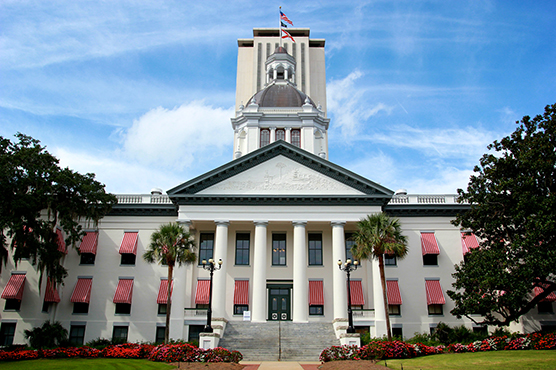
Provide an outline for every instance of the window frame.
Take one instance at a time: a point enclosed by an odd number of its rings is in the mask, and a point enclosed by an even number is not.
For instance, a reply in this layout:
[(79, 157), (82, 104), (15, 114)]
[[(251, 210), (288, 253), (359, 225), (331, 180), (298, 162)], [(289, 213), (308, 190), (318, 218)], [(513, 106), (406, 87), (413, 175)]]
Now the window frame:
[[(235, 263), (235, 265), (242, 266), (249, 266), (250, 262), (250, 233), (242, 233), (238, 232), (236, 235)], [(240, 239), (240, 235), (243, 239)], [(241, 258), (237, 257), (241, 256)]]
[(301, 148), (301, 130), (299, 129), (291, 129), (291, 144), (299, 148)]
[(20, 311), (21, 307), (21, 304), (22, 300), (14, 299), (6, 299), (5, 302), (4, 311)]
[(260, 148), (270, 144), (270, 129), (266, 128), (261, 128), (260, 131)]
[(322, 305), (310, 305), (309, 308), (309, 315), (312, 316), (324, 316), (324, 306)]
[(136, 255), (132, 253), (122, 253), (121, 256), (120, 265), (125, 266), (135, 266), (136, 264)]
[[(113, 327), (112, 340), (114, 342), (118, 339), (124, 339), (124, 341), (120, 343), (127, 343), (128, 341), (129, 330), (129, 326), (125, 325), (114, 325)], [(125, 332), (125, 336), (120, 335), (116, 336), (117, 331), (121, 331), (121, 334)]]
[(438, 255), (436, 254), (426, 254), (424, 255), (423, 256), (423, 265), (426, 266), (438, 266)]
[(428, 308), (428, 315), (433, 316), (442, 316), (443, 314), (443, 305), (441, 304), (432, 304), (427, 306)]
[[(70, 325), (70, 330), (68, 334), (68, 339), (70, 343), (76, 346), (82, 346), (84, 343), (84, 339), (85, 335), (86, 325)], [(75, 331), (82, 329), (82, 333), (79, 334), (81, 335), (75, 335)]]
[(344, 236), (345, 238), (345, 256), (347, 261), (349, 259), (353, 261), (353, 255), (351, 251), (351, 248), (355, 245), (355, 241), (351, 239), (354, 237), (355, 233), (351, 232), (347, 233), (346, 232)]
[(9, 346), (13, 345), (17, 323), (15, 322), (1, 322), (0, 325), (0, 346)]
[[(156, 326), (155, 335), (155, 344), (163, 344), (165, 339), (165, 331), (166, 327), (164, 326)], [(161, 335), (160, 337), (160, 332), (162, 332)]]
[(80, 265), (94, 265), (95, 263), (96, 258), (96, 254), (92, 253), (81, 253), (80, 256)]
[(285, 142), (285, 129), (281, 128), (275, 130), (275, 139), (276, 141), (280, 140), (284, 140)]
[(243, 316), (243, 312), (245, 311), (249, 311), (249, 305), (234, 304), (234, 315), (239, 315)]
[(388, 307), (388, 311), (390, 316), (401, 316), (401, 305), (393, 305), (389, 304)]
[(89, 308), (89, 303), (79, 302), (74, 302), (73, 305), (73, 309), (72, 314), (88, 314)]
[(215, 233), (213, 232), (204, 232), (200, 233), (199, 240), (199, 256), (198, 265), (201, 266), (203, 260), (206, 260), (207, 262), (214, 257), (214, 253)]
[(158, 304), (157, 313), (159, 315), (166, 315), (167, 311), (167, 304)]
[[(272, 240), (271, 244), (272, 250), (272, 266), (287, 266), (287, 233), (272, 233)], [(283, 250), (280, 248), (283, 241)], [(278, 261), (275, 263), (275, 259)], [(277, 244), (275, 247), (275, 242)], [(283, 262), (282, 260), (283, 257)]]
[(130, 315), (131, 313), (131, 304), (125, 303), (115, 303), (115, 314), (118, 315)]
[(391, 254), (386, 254), (385, 252), (384, 257), (384, 265), (387, 266), (397, 266), (397, 258), (395, 255)]
[[(322, 233), (308, 233), (308, 266), (323, 266), (323, 242)], [(311, 240), (315, 237), (316, 239)], [(319, 262), (320, 259), (320, 264)]]
[(538, 314), (554, 314), (553, 303), (549, 301), (541, 301), (537, 303), (537, 306)]

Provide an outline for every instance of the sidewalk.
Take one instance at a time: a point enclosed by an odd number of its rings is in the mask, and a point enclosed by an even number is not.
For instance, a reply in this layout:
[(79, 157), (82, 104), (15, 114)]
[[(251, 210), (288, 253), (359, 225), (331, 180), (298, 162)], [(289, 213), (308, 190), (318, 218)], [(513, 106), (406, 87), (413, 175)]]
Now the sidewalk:
[(247, 366), (242, 370), (316, 370), (321, 364), (320, 362), (302, 361), (304, 362), (286, 361), (282, 362), (276, 361), (241, 361), (240, 364)]

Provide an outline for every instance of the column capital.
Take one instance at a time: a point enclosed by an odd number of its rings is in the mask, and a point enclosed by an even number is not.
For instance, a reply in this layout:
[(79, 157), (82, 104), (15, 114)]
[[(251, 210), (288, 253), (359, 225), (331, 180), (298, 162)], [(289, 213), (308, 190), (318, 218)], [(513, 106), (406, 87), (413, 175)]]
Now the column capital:
[(185, 219), (177, 219), (176, 222), (181, 225), (190, 226), (191, 226), (192, 223), (191, 220)]
[(331, 221), (331, 226), (334, 227), (344, 227), (346, 223), (345, 221)]
[(300, 226), (304, 226), (302, 227), (306, 226), (307, 222), (307, 221), (292, 221), (292, 225), (295, 227)]
[(257, 221), (253, 221), (254, 225), (257, 226), (262, 226), (266, 227), (268, 225), (268, 221), (263, 220), (259, 220)]
[(229, 220), (216, 220), (214, 221), (217, 226), (229, 226), (230, 223)]
[(276, 129), (276, 127), (269, 127), (270, 132), (271, 131), (275, 131)]

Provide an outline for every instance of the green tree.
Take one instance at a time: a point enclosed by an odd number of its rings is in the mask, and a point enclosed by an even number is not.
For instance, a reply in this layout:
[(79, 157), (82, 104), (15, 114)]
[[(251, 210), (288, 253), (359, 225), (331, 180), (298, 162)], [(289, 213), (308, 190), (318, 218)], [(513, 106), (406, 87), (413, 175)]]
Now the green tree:
[[(457, 216), (453, 224), (474, 233), (480, 241), (480, 246), (466, 255), (464, 260), (455, 267), (453, 289), (447, 293), (455, 303), (455, 307), (451, 312), (459, 318), (465, 316), (476, 322), (476, 317), (471, 314), (480, 314), (482, 318), (481, 324), (506, 326), (528, 312), (556, 289), (556, 105), (546, 106), (544, 114), (532, 118), (525, 116), (518, 124), (518, 128), (510, 135), (488, 146), (493, 152), (485, 154), (480, 160), (480, 165), (475, 167), (466, 191), (458, 190), (460, 203), (466, 202), (470, 203), (470, 210)], [(534, 287), (542, 293), (535, 296)]]
[(56, 283), (62, 283), (68, 271), (59, 263), (63, 253), (58, 250), (58, 239), (55, 228), (60, 227), (66, 235), (66, 245), (76, 245), (85, 234), (82, 230), (81, 222), (96, 222), (109, 212), (116, 199), (113, 195), (105, 192), (104, 185), (95, 180), (93, 174), (82, 175), (67, 168), (59, 168), (59, 161), (42, 147), (37, 140), (18, 132), (16, 143), (0, 136), (0, 268), (7, 263), (10, 247), (16, 266), (22, 258), (28, 258), (40, 273), (39, 287), (44, 273)]
[(390, 342), (392, 339), (387, 297), (386, 282), (384, 268), (384, 253), (402, 259), (408, 254), (407, 239), (401, 232), (401, 227), (398, 219), (389, 217), (386, 213), (377, 213), (379, 214), (368, 215), (367, 218), (360, 220), (357, 225), (357, 230), (354, 236), (355, 245), (352, 249), (352, 254), (359, 259), (372, 259), (374, 258), (378, 260), (381, 282), (383, 294), (384, 308), (386, 315), (387, 335)]
[(143, 259), (150, 263), (167, 264), (168, 272), (167, 308), (166, 312), (165, 343), (168, 343), (171, 308), (171, 295), (173, 272), (176, 263), (180, 266), (183, 264), (190, 264), (196, 261), (195, 246), (192, 236), (180, 225), (176, 223), (170, 223), (159, 226), (161, 227), (151, 235), (151, 242), (147, 250), (143, 255)]
[(25, 338), (29, 340), (30, 346), (35, 349), (50, 348), (67, 345), (67, 341), (68, 331), (62, 326), (60, 322), (54, 322), (46, 321), (39, 327), (35, 327), (31, 330), (25, 330), (24, 332)]

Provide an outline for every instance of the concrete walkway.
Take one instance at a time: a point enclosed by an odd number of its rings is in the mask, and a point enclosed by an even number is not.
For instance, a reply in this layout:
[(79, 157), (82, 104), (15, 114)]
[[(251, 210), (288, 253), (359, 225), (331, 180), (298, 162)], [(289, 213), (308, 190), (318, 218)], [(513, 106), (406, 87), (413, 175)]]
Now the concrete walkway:
[(246, 366), (243, 370), (316, 370), (321, 364), (320, 362), (302, 361), (304, 362), (286, 361), (281, 362), (277, 361), (242, 361), (239, 363)]

